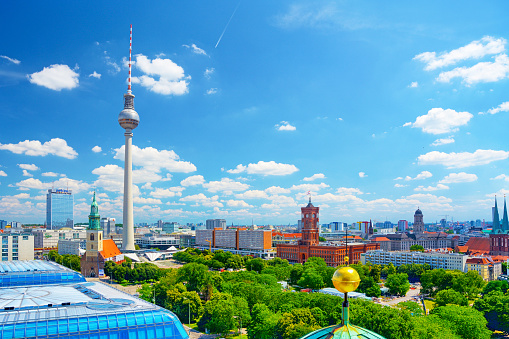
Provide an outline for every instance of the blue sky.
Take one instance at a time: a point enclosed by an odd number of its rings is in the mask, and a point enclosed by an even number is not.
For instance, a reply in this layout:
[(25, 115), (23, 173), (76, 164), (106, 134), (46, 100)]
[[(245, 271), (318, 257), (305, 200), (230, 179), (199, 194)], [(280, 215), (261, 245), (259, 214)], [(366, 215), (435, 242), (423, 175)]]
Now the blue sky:
[(45, 217), (45, 193), (48, 188), (71, 188), (75, 192), (75, 222), (86, 222), (93, 190), (98, 192), (101, 216), (122, 218), (123, 153), (124, 133), (117, 121), (127, 87), (129, 25), (133, 24), (133, 92), (141, 123), (134, 131), (135, 222), (175, 221), (202, 222), (209, 218), (223, 218), (236, 224), (295, 224), (311, 190), (313, 202), (321, 208), (321, 222), (369, 220), (412, 220), (415, 209), (420, 206), (428, 223), (448, 215), (448, 220), (490, 219), (494, 195), (501, 197), (509, 191), (509, 71), (507, 14), (509, 5), (501, 0), (487, 3), (426, 1), (421, 3), (360, 1), (155, 1), (148, 5), (138, 2), (56, 2), (4, 3), (0, 18), (3, 25), (0, 64), (0, 219), (42, 223)]

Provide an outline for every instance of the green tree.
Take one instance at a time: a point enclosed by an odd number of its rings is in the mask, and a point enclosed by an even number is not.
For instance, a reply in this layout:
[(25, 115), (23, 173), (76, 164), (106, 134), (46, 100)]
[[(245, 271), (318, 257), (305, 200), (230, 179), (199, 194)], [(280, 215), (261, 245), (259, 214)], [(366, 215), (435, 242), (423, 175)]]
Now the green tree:
[(374, 279), (375, 283), (379, 283), (380, 281), (381, 272), (382, 268), (381, 265), (377, 265), (379, 264), (371, 266), (371, 269), (369, 275)]
[(315, 268), (311, 267), (305, 270), (298, 282), (298, 285), (302, 287), (309, 288), (316, 290), (321, 289), (324, 285), (323, 279), (321, 275), (319, 274)]
[(320, 235), (319, 239), (319, 242), (323, 242), (327, 241), (325, 237), (321, 237)]
[(415, 245), (410, 246), (410, 251), (417, 251), (424, 252), (424, 247), (420, 245), (415, 244)]
[(504, 294), (500, 291), (496, 290), (484, 295), (482, 299), (479, 299), (474, 302), (474, 308), (481, 312), (483, 312), (485, 317), (488, 322), (488, 327), (492, 330), (496, 330), (505, 332), (509, 332), (509, 291)]
[(250, 259), (245, 262), (246, 269), (249, 271), (255, 271), (259, 273), (265, 268), (267, 264), (266, 261), (260, 258), (253, 258), (255, 259)]
[(276, 326), (281, 316), (279, 314), (275, 314), (264, 304), (258, 303), (253, 306), (252, 313), (252, 320), (247, 329), (248, 334), (248, 338), (255, 339), (271, 339), (276, 337)]
[(364, 293), (369, 297), (380, 297), (381, 295), (381, 290), (379, 286), (371, 276), (366, 276), (361, 279), (361, 281), (357, 290), (359, 292)]
[(419, 303), (412, 301), (404, 301), (406, 302), (401, 302), (397, 304), (398, 307), (405, 310), (409, 311), (413, 316), (422, 316), (423, 314), (423, 310)]
[(487, 283), (482, 292), (484, 296), (485, 295), (488, 294), (493, 291), (498, 291), (502, 293), (506, 293), (509, 288), (509, 285), (507, 281), (501, 280), (495, 280)]
[(460, 273), (456, 274), (453, 280), (452, 287), (456, 291), (466, 295), (469, 298), (473, 298), (477, 296), (482, 291), (485, 284), (486, 284), (482, 278), (477, 271), (469, 271), (466, 273)]
[(199, 291), (203, 288), (206, 279), (209, 274), (208, 267), (202, 264), (194, 263), (195, 262), (186, 264), (179, 269), (177, 273), (177, 281), (185, 283), (187, 290), (192, 291)]
[(310, 332), (320, 328), (320, 326), (318, 322), (313, 315), (310, 309), (304, 308), (297, 308), (288, 313), (284, 313), (282, 317), (279, 320), (277, 324), (276, 330), (279, 336), (284, 339), (296, 339), (301, 337)]
[(302, 264), (298, 263), (299, 264), (294, 264), (291, 269), (290, 272), (289, 280), (290, 284), (295, 285), (299, 282), (298, 281), (301, 277), (304, 271), (304, 268)]
[(508, 264), (507, 262), (503, 262), (502, 265), (502, 274), (508, 274)]
[(405, 273), (397, 273), (395, 274), (390, 274), (386, 279), (385, 286), (389, 288), (389, 292), (394, 295), (396, 295), (405, 296), (408, 291), (410, 287), (410, 284), (408, 280), (408, 275)]
[(482, 313), (473, 308), (454, 305), (450, 305), (446, 306), (436, 307), (430, 312), (436, 315), (440, 318), (448, 323), (452, 331), (453, 331), (462, 338), (467, 339), (489, 339), (491, 336), (491, 332), (486, 328), (487, 322)]
[(151, 285), (147, 283), (145, 283), (136, 291), (139, 293), (139, 297), (144, 300), (152, 303), (154, 298), (153, 289)]
[(238, 321), (242, 320), (243, 326), (248, 326), (251, 320), (247, 303), (244, 299), (226, 294), (222, 293), (216, 293), (209, 302), (205, 303), (204, 312), (198, 323), (198, 327), (202, 332), (206, 329), (213, 333), (227, 334), (231, 330), (238, 328)]
[(418, 339), (428, 339), (432, 338), (449, 339), (461, 339), (461, 337), (454, 333), (449, 327), (448, 323), (444, 321), (435, 315), (430, 315), (423, 317), (413, 317), (412, 321), (414, 329), (413, 338)]
[(438, 292), (435, 297), (435, 302), (437, 306), (445, 306), (449, 304), (453, 304), (461, 306), (467, 306), (468, 302), (467, 298), (460, 293), (452, 289), (447, 289)]

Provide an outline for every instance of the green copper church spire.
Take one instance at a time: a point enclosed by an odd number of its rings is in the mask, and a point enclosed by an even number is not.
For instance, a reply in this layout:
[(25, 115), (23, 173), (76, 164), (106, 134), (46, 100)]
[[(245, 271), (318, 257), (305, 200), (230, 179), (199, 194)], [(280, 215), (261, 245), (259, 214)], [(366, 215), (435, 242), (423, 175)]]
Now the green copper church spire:
[(93, 200), (91, 206), (91, 212), (89, 216), (89, 225), (87, 229), (90, 230), (101, 230), (100, 221), (100, 216), (98, 210), (98, 205), (96, 199), (96, 195), (94, 191), (94, 193)]
[(500, 230), (501, 232), (499, 213), (498, 214), (497, 200), (495, 195), (495, 204), (493, 216), (493, 220), (492, 233), (499, 233)]
[(509, 232), (509, 223), (507, 209), (505, 195), (504, 198), (504, 210), (502, 222), (501, 228), (503, 232)]

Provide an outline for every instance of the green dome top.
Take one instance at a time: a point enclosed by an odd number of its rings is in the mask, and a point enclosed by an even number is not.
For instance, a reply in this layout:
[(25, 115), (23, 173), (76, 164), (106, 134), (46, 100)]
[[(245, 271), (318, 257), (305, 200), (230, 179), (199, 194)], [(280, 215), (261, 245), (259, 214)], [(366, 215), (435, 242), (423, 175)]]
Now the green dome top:
[(335, 325), (323, 328), (310, 333), (300, 339), (358, 339), (386, 339), (380, 335), (366, 329), (354, 325), (348, 324), (343, 325)]
[(94, 193), (93, 200), (91, 206), (91, 212), (89, 216), (89, 223), (88, 230), (101, 230), (100, 223), (100, 216), (98, 210), (98, 205), (96, 199), (96, 195), (94, 191)]

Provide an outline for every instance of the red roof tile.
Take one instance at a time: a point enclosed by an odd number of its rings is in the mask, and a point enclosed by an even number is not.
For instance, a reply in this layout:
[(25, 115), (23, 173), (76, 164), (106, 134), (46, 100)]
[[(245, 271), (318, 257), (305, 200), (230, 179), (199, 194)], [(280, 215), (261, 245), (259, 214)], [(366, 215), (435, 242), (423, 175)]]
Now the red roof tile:
[(384, 237), (376, 237), (371, 239), (372, 242), (385, 241), (391, 241), (388, 238)]
[(467, 246), (469, 252), (485, 253), (489, 253), (490, 249), (490, 242), (489, 238), (471, 237), (468, 241), (465, 246)]
[(121, 254), (121, 253), (114, 241), (111, 239), (107, 239), (103, 241), (103, 251), (100, 252), (101, 254), (105, 259), (113, 257)]

